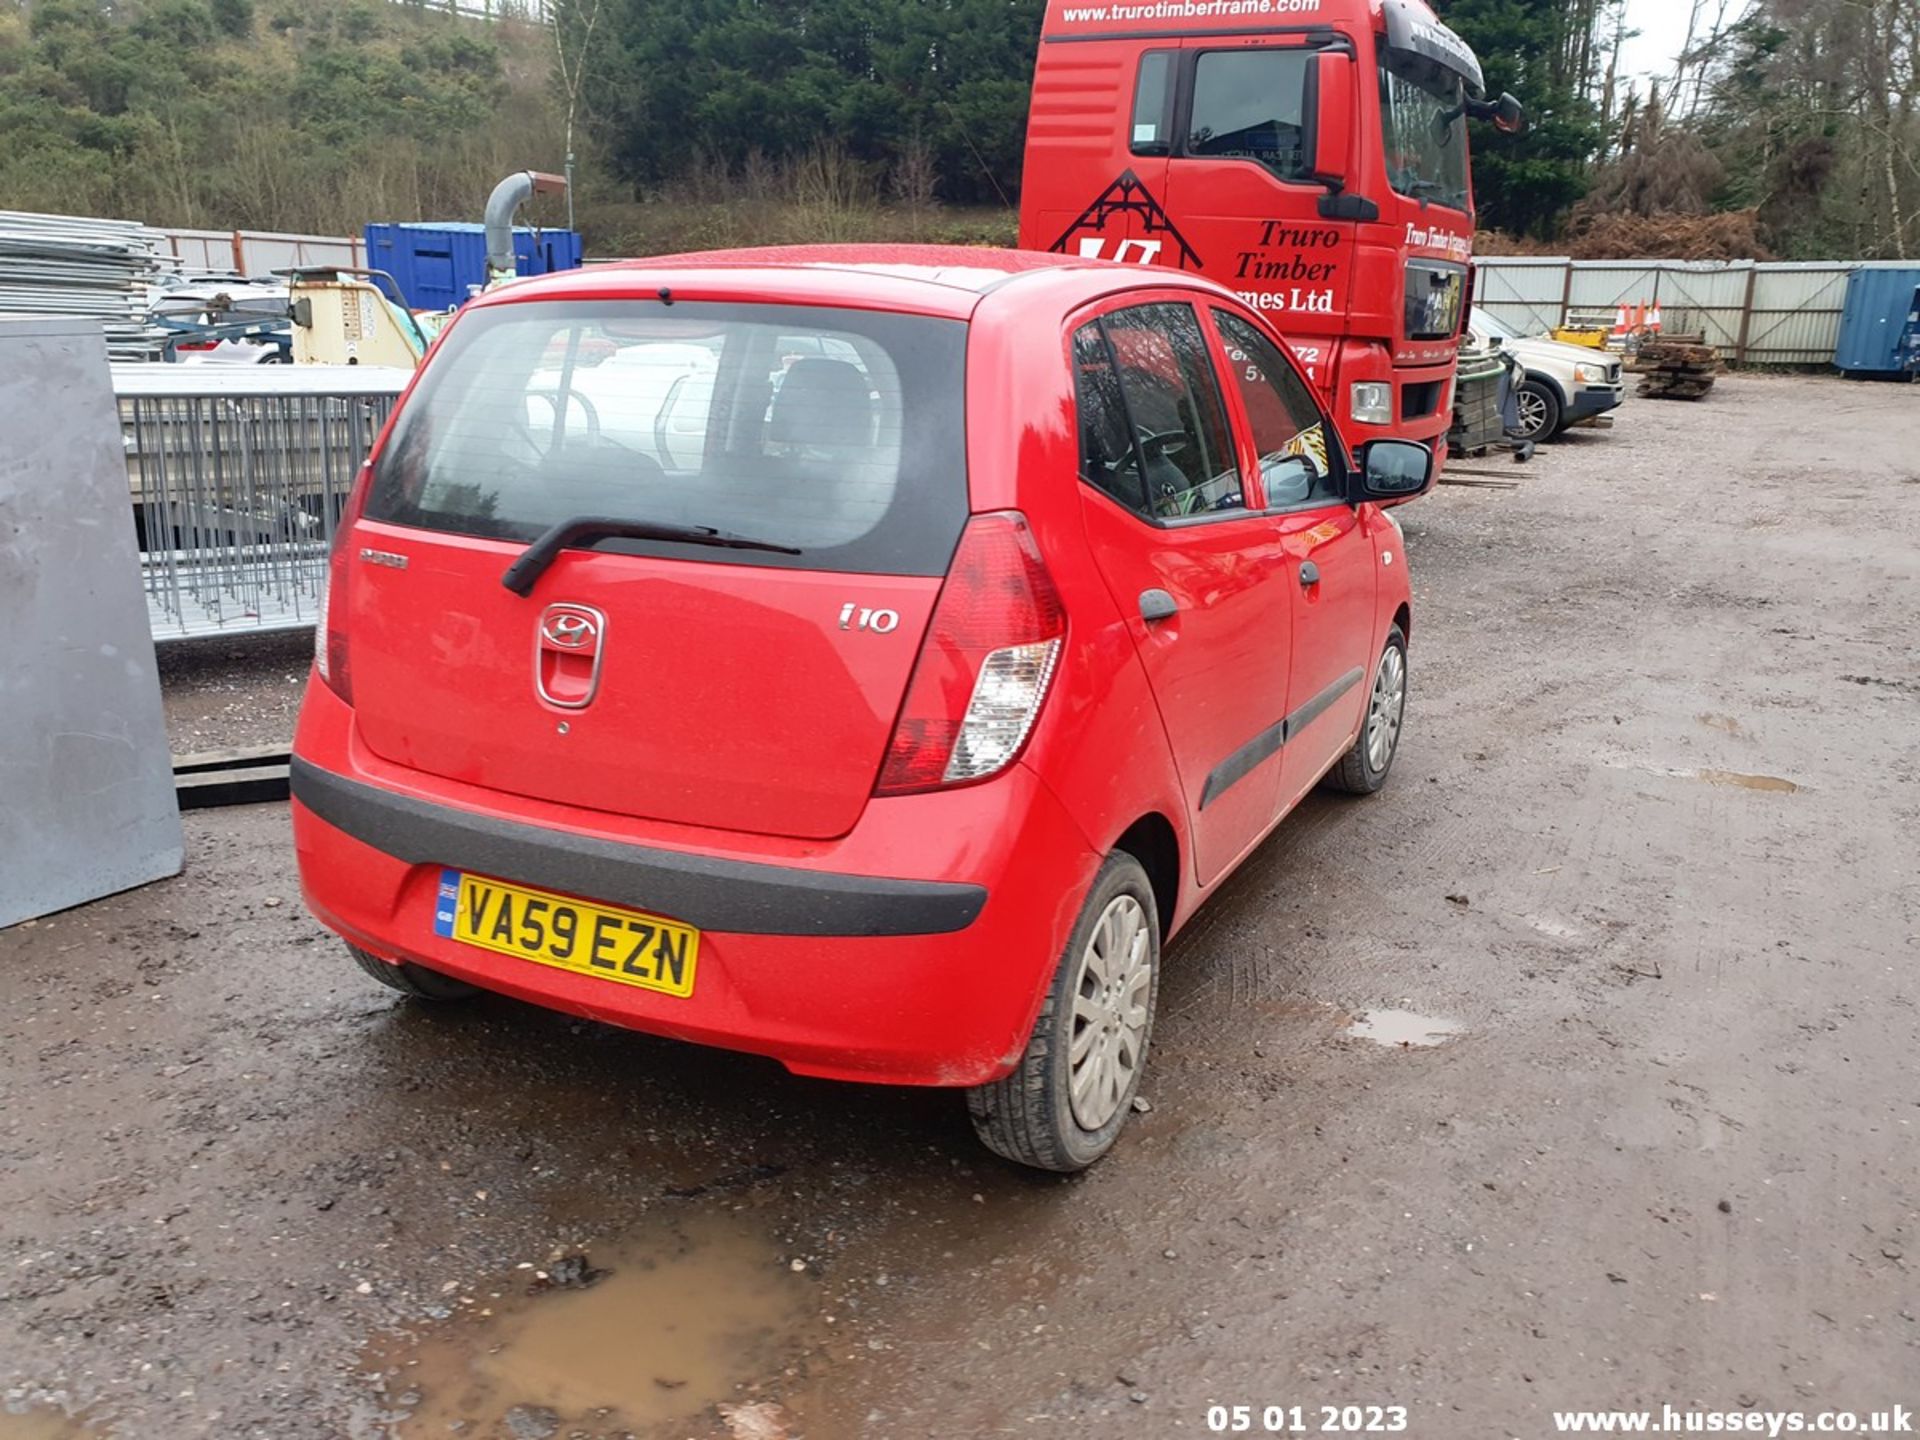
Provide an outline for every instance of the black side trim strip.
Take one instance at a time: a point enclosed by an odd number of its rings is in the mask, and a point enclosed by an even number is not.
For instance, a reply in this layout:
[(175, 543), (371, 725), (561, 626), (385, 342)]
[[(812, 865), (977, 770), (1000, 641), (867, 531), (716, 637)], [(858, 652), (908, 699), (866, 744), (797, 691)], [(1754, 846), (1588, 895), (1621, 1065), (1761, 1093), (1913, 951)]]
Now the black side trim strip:
[(291, 795), (319, 818), (364, 843), (410, 864), (436, 864), (669, 915), (703, 929), (729, 933), (837, 936), (891, 936), (953, 933), (976, 920), (988, 896), (983, 885), (899, 880), (711, 858), (586, 837), (423, 802), (329, 773), (295, 756), (291, 763)]
[(1284, 722), (1287, 739), (1291, 739), (1327, 709), (1339, 700), (1348, 690), (1361, 681), (1365, 673), (1362, 668), (1355, 668), (1340, 677), (1288, 716)]
[(1355, 668), (1339, 678), (1285, 718), (1260, 732), (1232, 753), (1209, 774), (1204, 782), (1199, 808), (1203, 810), (1336, 702), (1365, 676), (1363, 669)]
[(1231, 754), (1208, 775), (1204, 784), (1200, 804), (1202, 810), (1249, 773), (1263, 761), (1281, 749), (1285, 741), (1286, 723), (1284, 719), (1262, 731)]

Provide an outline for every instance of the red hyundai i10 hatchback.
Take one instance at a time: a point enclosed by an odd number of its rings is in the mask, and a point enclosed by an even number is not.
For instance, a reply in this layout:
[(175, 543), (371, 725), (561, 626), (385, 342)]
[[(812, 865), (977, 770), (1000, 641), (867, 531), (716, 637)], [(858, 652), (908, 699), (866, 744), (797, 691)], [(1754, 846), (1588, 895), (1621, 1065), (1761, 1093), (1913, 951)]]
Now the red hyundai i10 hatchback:
[(1402, 726), (1411, 611), (1401, 534), (1379, 505), (1430, 484), (1431, 455), (1408, 441), (1378, 441), (1349, 458), (1275, 333), (1219, 285), (1160, 270), (975, 249), (835, 247), (675, 257), (518, 282), (469, 303), (437, 343), (357, 481), (341, 522), (292, 767), (294, 833), (307, 903), (376, 978), (412, 996), (442, 1000), (484, 989), (660, 1035), (762, 1053), (805, 1075), (963, 1088), (985, 1143), (1033, 1167), (1078, 1170), (1106, 1153), (1127, 1117), (1147, 1054), (1163, 943), (1317, 781), (1370, 793), (1386, 779)]

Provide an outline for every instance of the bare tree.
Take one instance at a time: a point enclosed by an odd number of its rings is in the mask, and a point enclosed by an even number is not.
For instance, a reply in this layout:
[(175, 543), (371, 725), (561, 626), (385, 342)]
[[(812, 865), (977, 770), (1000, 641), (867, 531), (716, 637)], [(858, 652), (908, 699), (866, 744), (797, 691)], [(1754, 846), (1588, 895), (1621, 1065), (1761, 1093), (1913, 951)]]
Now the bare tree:
[[(569, 0), (550, 7), (550, 23), (555, 45), (558, 69), (565, 101), (564, 124), (568, 228), (575, 228), (575, 128), (582, 82), (594, 33), (604, 0)], [(578, 33), (569, 55), (569, 30)]]

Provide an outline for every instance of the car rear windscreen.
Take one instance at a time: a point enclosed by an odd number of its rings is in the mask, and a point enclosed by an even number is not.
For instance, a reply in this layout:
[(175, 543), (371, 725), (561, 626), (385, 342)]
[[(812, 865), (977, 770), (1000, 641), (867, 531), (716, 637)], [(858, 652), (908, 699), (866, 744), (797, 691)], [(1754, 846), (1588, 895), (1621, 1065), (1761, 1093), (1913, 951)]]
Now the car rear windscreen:
[(943, 574), (967, 514), (964, 417), (965, 323), (932, 317), (801, 306), (646, 300), (544, 301), (482, 306), (457, 320), (400, 412), (377, 465), (365, 512), (370, 520), (528, 543), (570, 517), (591, 516), (716, 529), (800, 550), (792, 556), (623, 538), (602, 539), (593, 548), (733, 563), (890, 574)]

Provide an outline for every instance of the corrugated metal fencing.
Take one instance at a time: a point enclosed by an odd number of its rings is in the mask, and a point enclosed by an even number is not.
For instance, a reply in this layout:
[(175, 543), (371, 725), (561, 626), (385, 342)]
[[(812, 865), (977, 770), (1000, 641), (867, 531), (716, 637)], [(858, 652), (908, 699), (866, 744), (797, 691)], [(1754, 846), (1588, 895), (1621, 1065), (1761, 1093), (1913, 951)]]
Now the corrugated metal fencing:
[(212, 634), (293, 629), (314, 623), (333, 532), (355, 475), (412, 371), (367, 367), (146, 365), (113, 366), (152, 634), (160, 642)]
[(1521, 333), (1540, 333), (1581, 312), (1615, 313), (1622, 306), (1660, 306), (1663, 331), (1701, 334), (1735, 364), (1776, 365), (1828, 364), (1833, 360), (1848, 277), (1856, 270), (1902, 262), (1703, 262), (1668, 260), (1585, 260), (1532, 256), (1476, 258), (1475, 303)]

